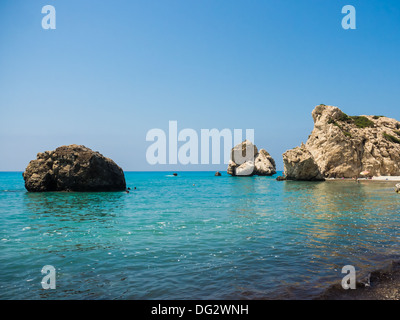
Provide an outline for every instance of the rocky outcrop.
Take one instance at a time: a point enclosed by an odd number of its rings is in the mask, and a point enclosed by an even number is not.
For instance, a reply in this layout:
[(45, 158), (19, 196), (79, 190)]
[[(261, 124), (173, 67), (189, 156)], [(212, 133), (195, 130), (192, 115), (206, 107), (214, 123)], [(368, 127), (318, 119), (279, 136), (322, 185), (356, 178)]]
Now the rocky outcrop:
[(314, 123), (314, 128), (305, 145), (286, 152), (283, 156), (285, 171), (287, 178), (297, 179), (311, 180), (307, 177), (314, 176), (318, 168), (320, 175), (324, 178), (352, 178), (367, 170), (371, 176), (400, 176), (400, 124), (397, 120), (381, 116), (348, 116), (338, 108), (331, 106), (319, 105), (312, 112)]
[(395, 192), (400, 193), (400, 183), (398, 184), (396, 184), (395, 188)]
[(270, 155), (266, 150), (262, 149), (258, 150), (254, 144), (247, 140), (237, 145), (232, 149), (231, 154), (231, 159), (228, 166), (227, 173), (234, 176), (250, 176), (255, 175), (270, 176), (276, 173), (276, 167), (274, 159)]
[(283, 155), (284, 159), (285, 176), (287, 180), (298, 180), (315, 181), (319, 181), (324, 180), (324, 178), (319, 169), (319, 168), (312, 155), (306, 148), (303, 143), (301, 146), (288, 151)]
[(230, 170), (228, 166), (228, 173), (234, 176), (251, 176), (255, 174), (255, 169), (254, 162), (252, 161), (248, 161), (238, 166), (233, 162), (230, 162), (229, 166), (232, 168)]
[(38, 192), (47, 191), (118, 191), (127, 189), (123, 171), (115, 162), (92, 150), (81, 145), (70, 145), (68, 146), (62, 146), (53, 151), (47, 151), (37, 154), (37, 159), (30, 161), (23, 175), (25, 182), (25, 186), (28, 191)]
[(221, 176), (221, 174), (218, 170), (215, 174), (215, 176)]
[(276, 165), (274, 160), (270, 155), (265, 149), (260, 149), (259, 153), (256, 155), (255, 160), (255, 174), (261, 176), (270, 176), (276, 173)]

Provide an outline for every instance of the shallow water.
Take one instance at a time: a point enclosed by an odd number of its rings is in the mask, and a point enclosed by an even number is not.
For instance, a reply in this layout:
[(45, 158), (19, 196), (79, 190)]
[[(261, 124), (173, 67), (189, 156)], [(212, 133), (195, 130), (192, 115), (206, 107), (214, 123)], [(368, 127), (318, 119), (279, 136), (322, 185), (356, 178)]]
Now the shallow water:
[[(362, 182), (358, 184), (351, 181), (301, 182), (278, 182), (272, 177), (214, 177), (214, 172), (180, 172), (176, 178), (165, 172), (126, 172), (126, 178), (128, 187), (138, 187), (127, 194), (123, 192), (99, 193), (29, 193), (25, 191), (21, 173), (0, 173), (0, 299), (265, 299), (309, 299), (317, 296), (331, 284), (340, 283), (342, 278), (341, 269), (344, 265), (354, 265), (359, 275), (378, 268), (389, 261), (400, 257), (400, 196), (393, 191), (394, 182)], [(42, 279), (41, 268), (46, 265), (53, 265), (56, 269), (56, 290), (44, 290), (40, 283)]]

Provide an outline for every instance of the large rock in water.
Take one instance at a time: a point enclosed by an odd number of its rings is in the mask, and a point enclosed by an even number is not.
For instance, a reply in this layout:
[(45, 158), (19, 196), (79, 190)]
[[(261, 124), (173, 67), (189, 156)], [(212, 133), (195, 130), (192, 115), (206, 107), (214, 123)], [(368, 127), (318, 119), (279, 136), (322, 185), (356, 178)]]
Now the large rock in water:
[(81, 145), (70, 145), (68, 146), (62, 146), (53, 151), (46, 151), (37, 155), (37, 159), (30, 161), (23, 175), (25, 182), (25, 186), (28, 191), (38, 192), (47, 191), (118, 191), (127, 189), (123, 171), (115, 162), (92, 150)]
[(284, 161), (285, 175), (287, 180), (297, 180), (316, 181), (325, 180), (321, 173), (318, 166), (315, 161), (312, 155), (306, 148), (304, 144), (302, 144), (301, 147), (297, 147), (293, 149), (288, 151), (283, 155)]
[(255, 173), (256, 175), (265, 176), (270, 176), (274, 174), (276, 174), (276, 164), (274, 160), (270, 155), (265, 149), (260, 149), (258, 154), (256, 155), (255, 160)]
[[(312, 115), (314, 122), (314, 128), (304, 147), (300, 148), (305, 157), (312, 158), (323, 178), (352, 178), (367, 170), (371, 176), (400, 176), (400, 124), (397, 120), (381, 116), (349, 116), (342, 112), (338, 107), (319, 105), (313, 110)], [(305, 165), (302, 161), (297, 162), (293, 161), (298, 150), (293, 149), (283, 155), (286, 175), (290, 174), (292, 179), (308, 179), (310, 167)]]
[(270, 155), (266, 150), (262, 149), (258, 150), (256, 146), (251, 142), (245, 139), (245, 141), (237, 145), (232, 149), (231, 154), (231, 159), (228, 166), (227, 173), (234, 176), (250, 176), (255, 175), (270, 176), (276, 173), (276, 167), (274, 159)]

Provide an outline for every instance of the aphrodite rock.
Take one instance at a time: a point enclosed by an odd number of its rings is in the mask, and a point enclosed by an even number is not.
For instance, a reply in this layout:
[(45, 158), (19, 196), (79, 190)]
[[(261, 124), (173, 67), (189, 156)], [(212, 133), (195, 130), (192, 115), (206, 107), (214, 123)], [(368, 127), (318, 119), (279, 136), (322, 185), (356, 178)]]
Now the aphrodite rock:
[(303, 143), (301, 147), (297, 147), (284, 153), (283, 157), (284, 159), (284, 169), (285, 175), (287, 180), (298, 180), (315, 181), (319, 181), (324, 180), (323, 176), (320, 171), (318, 166), (315, 161), (312, 155), (306, 148)]
[(119, 191), (127, 189), (123, 171), (115, 162), (92, 150), (81, 145), (70, 145), (68, 146), (62, 146), (53, 151), (47, 151), (37, 154), (37, 159), (30, 161), (23, 175), (25, 182), (25, 186), (28, 191), (38, 192), (45, 191)]
[(255, 159), (255, 175), (268, 176), (270, 176), (276, 173), (276, 165), (274, 160), (266, 150), (262, 149), (261, 148), (258, 154)]
[(400, 183), (398, 184), (396, 184), (395, 188), (395, 192), (400, 193)]
[[(314, 128), (305, 145), (304, 149), (308, 151), (321, 174), (325, 178), (352, 178), (367, 170), (371, 176), (400, 176), (400, 124), (397, 120), (381, 116), (349, 116), (342, 112), (338, 107), (319, 105), (313, 110), (312, 115), (314, 122)], [(304, 176), (308, 176), (298, 169), (291, 169), (297, 173), (291, 178), (297, 178), (297, 174)], [(289, 162), (288, 156), (292, 153), (284, 153), (284, 161)], [(303, 149), (304, 156), (309, 157)]]
[(253, 161), (248, 161), (235, 168), (235, 175), (238, 176), (250, 176), (254, 175), (255, 171), (255, 166)]
[(247, 140), (246, 140), (234, 147), (231, 151), (231, 155), (230, 159), (237, 165), (239, 166), (244, 163), (248, 161), (253, 161), (254, 163), (254, 159), (258, 153), (258, 150), (256, 146), (251, 142)]
[(227, 173), (234, 176), (246, 176), (259, 175), (268, 176), (272, 175), (276, 173), (276, 167), (274, 159), (270, 155), (266, 150), (262, 149), (258, 150), (256, 146), (246, 139), (245, 141), (237, 145), (232, 149), (231, 154), (231, 159), (228, 166)]

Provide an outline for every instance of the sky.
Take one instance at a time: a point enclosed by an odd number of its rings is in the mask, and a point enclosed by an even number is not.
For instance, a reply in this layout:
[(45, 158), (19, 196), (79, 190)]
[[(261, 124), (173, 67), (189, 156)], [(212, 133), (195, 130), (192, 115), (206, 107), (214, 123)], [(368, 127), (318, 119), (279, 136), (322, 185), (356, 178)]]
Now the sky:
[[(200, 134), (200, 129), (254, 129), (256, 146), (267, 150), (276, 161), (278, 171), (283, 169), (282, 153), (306, 141), (313, 128), (311, 113), (316, 104), (336, 105), (349, 115), (383, 115), (400, 120), (400, 0), (249, 0), (115, 0), (111, 1), (65, 0), (0, 0), (0, 171), (23, 171), (37, 153), (68, 144), (82, 144), (111, 158), (126, 171), (227, 170), (222, 158), (220, 165), (150, 165), (146, 159), (146, 151), (152, 143), (145, 140), (150, 129), (161, 128), (168, 134), (168, 121), (177, 121), (178, 129), (191, 128)], [(342, 7), (351, 4), (356, 8), (356, 30), (342, 29)], [(51, 4), (56, 10), (56, 30), (42, 29), (42, 8)]]

